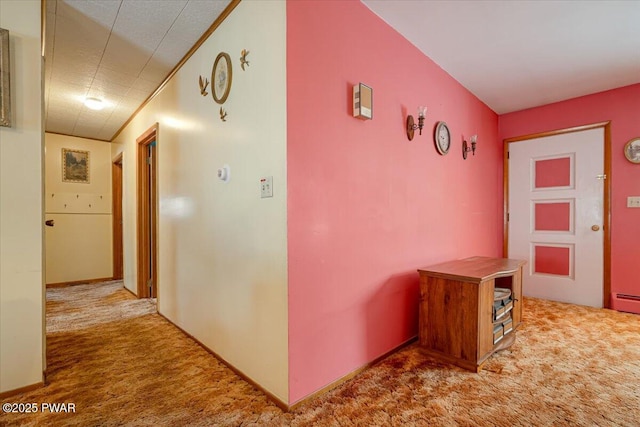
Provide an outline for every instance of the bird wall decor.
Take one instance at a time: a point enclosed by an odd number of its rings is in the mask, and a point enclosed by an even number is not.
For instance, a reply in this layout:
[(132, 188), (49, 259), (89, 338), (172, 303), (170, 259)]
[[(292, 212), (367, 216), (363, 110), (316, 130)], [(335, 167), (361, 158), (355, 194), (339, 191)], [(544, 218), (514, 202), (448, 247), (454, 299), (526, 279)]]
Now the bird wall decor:
[(220, 106), (220, 119), (224, 122), (226, 122), (227, 113), (222, 106), (221, 108)]
[(245, 68), (245, 63), (248, 67), (249, 66), (249, 62), (246, 58), (246, 56), (250, 53), (248, 50), (244, 49), (241, 52), (240, 63), (241, 61), (241, 67), (244, 72)]
[(206, 90), (209, 84), (208, 79), (206, 78), (202, 79), (204, 78), (201, 76), (199, 76), (199, 78), (200, 94), (203, 96), (207, 96), (208, 94), (207, 90)]

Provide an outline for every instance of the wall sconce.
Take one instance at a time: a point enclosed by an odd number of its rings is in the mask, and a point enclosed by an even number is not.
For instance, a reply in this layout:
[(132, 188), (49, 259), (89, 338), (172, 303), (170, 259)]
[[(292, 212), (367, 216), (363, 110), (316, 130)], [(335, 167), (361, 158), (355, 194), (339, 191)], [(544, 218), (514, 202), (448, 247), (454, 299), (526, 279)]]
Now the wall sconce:
[(418, 125), (415, 124), (412, 114), (407, 117), (407, 125), (406, 130), (407, 132), (407, 136), (410, 141), (414, 138), (414, 131), (418, 128), (420, 136), (422, 129), (424, 126), (424, 121), (427, 109), (427, 107), (423, 106), (418, 106)]
[(355, 117), (364, 120), (371, 120), (373, 111), (373, 101), (372, 88), (362, 83), (353, 86), (353, 117)]
[(477, 140), (477, 135), (473, 135), (470, 139), (470, 148), (468, 145), (467, 141), (463, 139), (463, 144), (462, 149), (463, 159), (467, 159), (467, 154), (470, 150), (472, 153), (472, 155), (475, 155)]

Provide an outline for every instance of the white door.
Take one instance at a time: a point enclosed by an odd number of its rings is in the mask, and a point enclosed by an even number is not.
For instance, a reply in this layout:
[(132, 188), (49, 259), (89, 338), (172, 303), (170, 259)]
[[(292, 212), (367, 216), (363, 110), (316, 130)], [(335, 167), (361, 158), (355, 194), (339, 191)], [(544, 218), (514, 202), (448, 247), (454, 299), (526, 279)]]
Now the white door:
[(508, 238), (508, 258), (524, 259), (528, 261), (523, 279), (523, 294), (528, 296), (597, 307), (603, 306), (603, 276), (604, 128), (586, 130), (509, 143)]

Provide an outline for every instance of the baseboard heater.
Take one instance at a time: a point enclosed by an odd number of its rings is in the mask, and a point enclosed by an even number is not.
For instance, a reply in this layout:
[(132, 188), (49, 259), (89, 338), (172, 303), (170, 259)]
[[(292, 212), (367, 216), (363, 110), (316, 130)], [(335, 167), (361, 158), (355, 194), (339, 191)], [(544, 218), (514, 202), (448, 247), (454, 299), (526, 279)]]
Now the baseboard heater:
[(640, 295), (635, 295), (620, 293), (612, 293), (611, 304), (611, 308), (618, 311), (640, 314)]
[(624, 294), (617, 293), (619, 294), (616, 294), (616, 298), (625, 300), (629, 300), (636, 301), (640, 302), (640, 295), (636, 295)]

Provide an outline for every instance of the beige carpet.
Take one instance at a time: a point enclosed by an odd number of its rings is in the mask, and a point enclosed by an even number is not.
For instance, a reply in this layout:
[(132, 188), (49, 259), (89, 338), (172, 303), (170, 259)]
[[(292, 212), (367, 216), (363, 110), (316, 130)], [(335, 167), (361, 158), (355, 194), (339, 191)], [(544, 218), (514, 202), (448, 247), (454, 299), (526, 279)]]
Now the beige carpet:
[(283, 413), (260, 392), (239, 378), (207, 352), (158, 315), (152, 302), (136, 299), (123, 288), (119, 282), (47, 290), (48, 386), (5, 399), (1, 403), (75, 403), (76, 413), (0, 414), (0, 425), (95, 426), (241, 426), (577, 426), (640, 426), (640, 316), (526, 298), (524, 321), (514, 346), (489, 360), (484, 371), (477, 374), (430, 360), (414, 344), (393, 355), (350, 381), (290, 413)]

